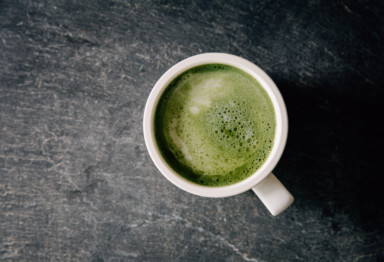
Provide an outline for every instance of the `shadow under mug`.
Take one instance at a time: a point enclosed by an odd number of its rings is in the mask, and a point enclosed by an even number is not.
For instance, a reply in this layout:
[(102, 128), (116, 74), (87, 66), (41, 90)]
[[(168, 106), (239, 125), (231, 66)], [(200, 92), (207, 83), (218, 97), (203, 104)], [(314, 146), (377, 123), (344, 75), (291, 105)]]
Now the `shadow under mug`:
[[(289, 192), (272, 173), (282, 154), (286, 144), (288, 129), (288, 121), (286, 107), (280, 92), (270, 77), (262, 70), (257, 66), (249, 61), (240, 57), (229, 54), (221, 53), (205, 53), (190, 57), (178, 63), (165, 72), (152, 89), (147, 101), (144, 113), (143, 125), (144, 137), (147, 149), (153, 162), (162, 174), (171, 182), (178, 187), (190, 193), (205, 197), (226, 197), (236, 195), (244, 192), (250, 190), (254, 191), (273, 216), (277, 215), (283, 211), (291, 205), (294, 199)], [(205, 64), (225, 64), (239, 69), (247, 73), (256, 79), (266, 91), (270, 98), (274, 106), (276, 122), (274, 144), (269, 155), (263, 165), (251, 175), (243, 180), (231, 185), (214, 187), (200, 185), (190, 181), (185, 178), (172, 169), (164, 159), (157, 145), (155, 137), (154, 119), (157, 106), (161, 96), (170, 83), (178, 76), (184, 72), (194, 67)]]

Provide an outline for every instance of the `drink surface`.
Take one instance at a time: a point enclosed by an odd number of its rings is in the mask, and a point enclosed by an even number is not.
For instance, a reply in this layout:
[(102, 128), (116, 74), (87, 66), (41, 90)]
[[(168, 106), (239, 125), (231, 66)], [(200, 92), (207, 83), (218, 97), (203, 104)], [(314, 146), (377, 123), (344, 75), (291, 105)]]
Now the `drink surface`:
[(264, 89), (252, 76), (236, 68), (227, 65), (217, 64), (208, 64), (189, 69), (170, 83), (161, 97), (156, 109), (155, 120), (155, 135), (157, 144), (162, 155), (169, 165), (178, 173), (190, 181), (207, 186), (222, 186), (236, 183), (250, 176), (264, 163), (272, 148), (275, 132), (275, 114), (272, 102)]

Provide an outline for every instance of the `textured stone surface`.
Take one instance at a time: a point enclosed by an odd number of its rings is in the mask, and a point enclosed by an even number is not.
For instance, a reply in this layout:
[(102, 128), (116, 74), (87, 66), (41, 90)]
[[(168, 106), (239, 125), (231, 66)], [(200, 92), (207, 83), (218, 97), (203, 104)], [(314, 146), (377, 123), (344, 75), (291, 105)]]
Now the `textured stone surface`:
[[(384, 261), (384, 225), (382, 164), (383, 133), (384, 7), (382, 1), (193, 1), (42, 1), (22, 1), (2, 0), (0, 4), (0, 260), (6, 261)], [(146, 99), (154, 83), (169, 67), (188, 56), (209, 51), (227, 52), (247, 58), (260, 66), (274, 79), (286, 100), (290, 122), (290, 130), (286, 151), (274, 172), (297, 198), (292, 207), (278, 217), (271, 217), (251, 191), (225, 199), (210, 199), (193, 196), (178, 189), (161, 176), (147, 154), (142, 133), (142, 117)]]

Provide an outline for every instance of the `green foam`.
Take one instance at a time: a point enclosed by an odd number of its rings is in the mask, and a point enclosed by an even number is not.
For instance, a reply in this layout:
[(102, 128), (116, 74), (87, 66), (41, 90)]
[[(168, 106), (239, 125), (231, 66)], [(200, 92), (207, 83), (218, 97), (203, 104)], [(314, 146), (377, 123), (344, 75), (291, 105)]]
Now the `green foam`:
[(271, 150), (275, 131), (275, 112), (271, 101), (266, 92), (256, 80), (245, 72), (230, 66), (218, 64), (209, 64), (190, 69), (172, 81), (163, 94), (156, 109), (155, 122), (155, 134), (157, 143), (164, 158), (173, 169), (186, 178), (196, 183), (209, 186), (220, 186), (232, 184), (242, 180), (254, 173), (265, 161)]

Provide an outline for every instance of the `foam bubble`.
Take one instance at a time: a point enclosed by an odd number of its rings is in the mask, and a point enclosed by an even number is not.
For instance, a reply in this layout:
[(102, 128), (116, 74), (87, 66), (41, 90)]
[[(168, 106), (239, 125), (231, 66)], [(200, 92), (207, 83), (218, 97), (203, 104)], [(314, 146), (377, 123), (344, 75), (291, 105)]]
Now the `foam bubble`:
[(189, 109), (192, 114), (196, 114), (200, 111), (198, 107), (194, 106), (190, 107)]

